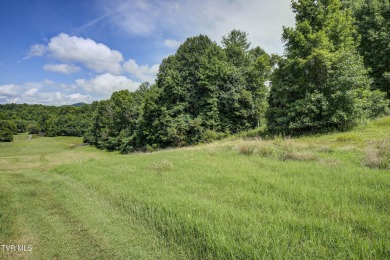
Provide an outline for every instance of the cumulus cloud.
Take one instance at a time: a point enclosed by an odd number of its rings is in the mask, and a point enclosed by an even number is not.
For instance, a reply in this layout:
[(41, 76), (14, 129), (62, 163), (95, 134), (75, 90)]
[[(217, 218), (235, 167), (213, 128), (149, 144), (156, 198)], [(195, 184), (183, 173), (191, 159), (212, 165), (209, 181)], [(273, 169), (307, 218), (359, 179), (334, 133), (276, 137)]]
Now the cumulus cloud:
[(97, 43), (93, 40), (69, 35), (62, 33), (51, 39), (47, 47), (50, 57), (51, 57), (64, 62), (75, 62), (80, 63), (92, 70), (98, 73), (103, 73), (107, 72), (115, 74), (120, 74), (122, 70), (121, 63), (123, 60), (123, 56), (119, 51), (113, 50), (101, 43)]
[(45, 71), (61, 73), (66, 74), (70, 74), (75, 73), (80, 71), (80, 68), (77, 66), (66, 64), (48, 64), (43, 67)]
[(164, 45), (167, 47), (171, 48), (175, 49), (173, 48), (178, 48), (180, 45), (182, 43), (176, 40), (171, 39), (167, 39), (164, 41)]
[(154, 66), (149, 67), (149, 65), (141, 65), (140, 67), (134, 59), (129, 59), (123, 66), (123, 68), (135, 78), (140, 81), (145, 82), (153, 83), (155, 80), (157, 72), (158, 72), (159, 66), (158, 64), (152, 65)]
[(101, 43), (97, 43), (91, 39), (87, 38), (87, 39), (62, 33), (50, 39), (50, 41), (47, 45), (37, 44), (31, 46), (28, 56), (23, 59), (28, 59), (35, 56), (42, 56), (46, 55), (58, 61), (64, 62), (64, 64), (49, 64), (44, 66), (44, 70), (68, 74), (78, 72), (80, 68), (69, 63), (78, 63), (83, 65), (97, 73), (103, 73), (107, 72), (119, 75), (122, 71), (121, 63), (123, 62), (123, 56), (119, 51), (110, 49), (109, 47)]
[(112, 92), (120, 90), (127, 89), (131, 91), (135, 91), (140, 84), (140, 82), (136, 82), (124, 76), (119, 76), (108, 73), (104, 73), (106, 74), (99, 75), (95, 77), (88, 80), (80, 79), (76, 80), (76, 85), (84, 89), (89, 93), (97, 94), (98, 99), (106, 99), (111, 96)]

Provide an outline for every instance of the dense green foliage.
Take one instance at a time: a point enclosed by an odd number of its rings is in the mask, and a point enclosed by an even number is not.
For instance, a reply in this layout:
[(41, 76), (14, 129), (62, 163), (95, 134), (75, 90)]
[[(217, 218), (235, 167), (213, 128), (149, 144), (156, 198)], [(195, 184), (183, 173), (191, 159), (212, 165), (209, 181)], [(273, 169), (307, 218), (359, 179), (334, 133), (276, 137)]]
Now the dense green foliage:
[(170, 56), (163, 60), (157, 78), (156, 84), (151, 86), (145, 83), (134, 93), (123, 91), (115, 92), (109, 100), (97, 103), (92, 126), (90, 130), (86, 135), (85, 141), (107, 149), (118, 149), (124, 152), (142, 149), (153, 149), (163, 147), (188, 145), (219, 138), (234, 133), (253, 128), (260, 125), (264, 125), (264, 116), (266, 109), (267, 90), (264, 83), (269, 77), (271, 70), (271, 57), (259, 47), (249, 49), (250, 44), (245, 33), (234, 29), (230, 34), (223, 38), (223, 48), (213, 42), (206, 36), (202, 35), (188, 39), (180, 46), (175, 55)]
[[(378, 93), (373, 94), (370, 90), (370, 81), (362, 59), (356, 51), (357, 46), (353, 37), (355, 32), (352, 18), (349, 11), (343, 8), (339, 0), (322, 0), (318, 1), (302, 0), (292, 4), (293, 11), (296, 15), (296, 28), (284, 28), (283, 38), (286, 43), (286, 58), (280, 61), (273, 77), (273, 83), (269, 100), (270, 106), (268, 113), (269, 131), (274, 132), (282, 132), (290, 134), (300, 134), (310, 132), (328, 131), (335, 129), (347, 129), (355, 125), (360, 121), (372, 116), (373, 106), (381, 106), (381, 104), (373, 103), (374, 99), (382, 96)], [(383, 103), (379, 110), (383, 110), (387, 103)]]
[(360, 38), (359, 44), (359, 50), (364, 59), (365, 64), (370, 70), (369, 74), (373, 79), (373, 88), (378, 89), (387, 93), (387, 97), (390, 98), (390, 19), (390, 0), (364, 0), (356, 9), (354, 13), (358, 34)]
[(99, 102), (95, 102), (91, 105), (96, 108), (92, 116), (92, 122), (88, 130), (84, 136), (84, 141), (88, 143), (93, 144), (102, 149), (115, 150), (120, 150), (123, 152), (128, 152), (132, 150), (131, 146), (136, 138), (138, 129), (138, 123), (141, 111), (141, 106), (144, 101), (144, 97), (149, 88), (149, 84), (144, 82), (137, 91), (133, 92), (125, 90), (114, 92), (109, 100), (104, 100)]
[(15, 124), (17, 130), (13, 134), (28, 132), (31, 134), (38, 134), (46, 136), (83, 136), (86, 131), (89, 127), (91, 123), (91, 118), (93, 107), (85, 104), (79, 107), (71, 106), (63, 106), (59, 107), (53, 106), (18, 104), (5, 104), (0, 106), (0, 120), (7, 120)]
[[(124, 153), (140, 150), (189, 145), (216, 139), (250, 129), (267, 125), (270, 133), (301, 134), (311, 132), (322, 132), (348, 129), (365, 119), (383, 114), (388, 108), (388, 100), (384, 99), (384, 93), (377, 90), (371, 91), (371, 80), (362, 58), (358, 52), (358, 32), (354, 18), (360, 5), (354, 2), (333, 0), (311, 1), (293, 1), (292, 7), (296, 15), (296, 28), (284, 28), (283, 38), (286, 43), (285, 57), (270, 56), (259, 47), (251, 49), (245, 32), (234, 30), (222, 38), (222, 46), (217, 45), (204, 35), (188, 38), (179, 48), (176, 53), (164, 59), (160, 66), (156, 84), (143, 86), (143, 90), (132, 93), (125, 91), (114, 93), (110, 100), (98, 102), (95, 113), (94, 123), (85, 137), (85, 141), (105, 149), (120, 150)], [(264, 83), (272, 77), (271, 93)]]
[(0, 120), (0, 142), (9, 142), (13, 141), (13, 135), (16, 134), (17, 134), (17, 128), (16, 124), (12, 121), (8, 120)]

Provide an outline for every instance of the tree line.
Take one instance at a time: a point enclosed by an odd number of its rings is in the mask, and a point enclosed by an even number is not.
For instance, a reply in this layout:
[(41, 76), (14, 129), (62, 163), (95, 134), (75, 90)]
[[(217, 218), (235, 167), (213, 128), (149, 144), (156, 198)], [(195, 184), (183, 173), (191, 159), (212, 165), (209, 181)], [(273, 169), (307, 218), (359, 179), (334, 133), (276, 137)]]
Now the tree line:
[(70, 107), (55, 108), (49, 106), (46, 111), (55, 111), (47, 117), (40, 115), (33, 118), (44, 135), (84, 135), (84, 141), (103, 149), (118, 150), (124, 153), (140, 150), (152, 150), (160, 148), (190, 145), (222, 138), (232, 134), (253, 129), (266, 129), (271, 134), (297, 135), (348, 129), (365, 120), (388, 112), (390, 76), (389, 51), (390, 33), (390, 0), (363, 0), (359, 1), (335, 0), (300, 0), (291, 2), (296, 21), (295, 28), (283, 28), (282, 38), (285, 44), (284, 56), (270, 55), (258, 46), (252, 48), (245, 32), (236, 30), (223, 37), (220, 46), (205, 35), (188, 38), (175, 53), (162, 61), (155, 84), (143, 83), (134, 93), (124, 90), (112, 93), (111, 98), (78, 108)]
[(62, 106), (60, 107), (54, 106), (34, 105), (24, 104), (4, 104), (0, 106), (0, 141), (13, 141), (13, 135), (26, 132), (39, 135), (52, 137), (53, 136), (83, 136), (88, 128), (90, 127), (91, 117), (94, 106), (85, 104), (80, 106)]

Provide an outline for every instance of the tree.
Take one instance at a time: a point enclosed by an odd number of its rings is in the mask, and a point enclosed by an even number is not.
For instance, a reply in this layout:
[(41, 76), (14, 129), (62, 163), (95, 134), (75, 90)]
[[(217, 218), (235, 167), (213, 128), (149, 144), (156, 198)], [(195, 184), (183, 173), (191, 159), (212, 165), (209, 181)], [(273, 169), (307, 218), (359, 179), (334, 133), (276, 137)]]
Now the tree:
[(37, 123), (38, 122), (33, 121), (31, 122), (27, 125), (27, 128), (26, 128), (29, 134), (38, 134), (40, 131), (40, 129)]
[(252, 93), (256, 111), (257, 121), (257, 125), (258, 127), (266, 125), (265, 119), (265, 115), (268, 108), (268, 104), (267, 100), (269, 92), (266, 82), (269, 80), (272, 72), (273, 62), (272, 60), (277, 58), (275, 55), (271, 57), (260, 47), (253, 48), (249, 52), (250, 61), (250, 65), (246, 73), (247, 89)]
[(9, 120), (0, 120), (0, 142), (12, 142), (13, 140), (13, 135), (16, 134), (17, 134), (17, 128), (15, 123)]
[(390, 98), (390, 36), (390, 0), (364, 0), (355, 11), (355, 21), (360, 39), (358, 48), (360, 53), (364, 58), (365, 65), (370, 68), (369, 72), (370, 76), (374, 79), (373, 84), (373, 89), (377, 89), (386, 93), (388, 98)]
[(269, 99), (270, 107), (267, 114), (270, 132), (282, 132), (290, 134), (325, 131), (331, 129), (344, 129), (349, 128), (370, 115), (370, 96), (369, 85), (370, 81), (364, 68), (363, 61), (356, 51), (356, 45), (353, 37), (354, 31), (353, 20), (348, 11), (343, 9), (339, 0), (301, 0), (292, 2), (292, 7), (295, 14), (296, 24), (295, 28), (283, 28), (283, 34), (286, 50), (286, 58), (280, 61), (273, 77), (271, 92)]
[(110, 105), (108, 100), (104, 100), (102, 101), (95, 101), (92, 105), (95, 109), (92, 120), (91, 128), (85, 133), (84, 138), (84, 142), (96, 145), (98, 148), (107, 149), (113, 148), (111, 143), (109, 144), (110, 139), (111, 135), (110, 135), (112, 127), (112, 123), (113, 111)]
[(229, 48), (227, 47), (233, 46), (245, 51), (249, 49), (251, 43), (247, 40), (248, 33), (239, 30), (233, 29), (227, 36), (223, 36), (222, 39), (222, 44), (224, 48)]
[(222, 44), (224, 48), (227, 55), (228, 60), (233, 64), (238, 67), (244, 66), (248, 66), (248, 62), (247, 52), (251, 44), (247, 39), (248, 34), (245, 32), (238, 30), (232, 30), (227, 36), (223, 36), (222, 40)]
[(92, 127), (85, 135), (85, 141), (105, 149), (117, 149), (124, 153), (142, 149), (154, 149), (175, 146), (185, 146), (222, 137), (229, 133), (234, 133), (256, 127), (263, 121), (266, 108), (266, 97), (268, 92), (264, 83), (270, 76), (272, 59), (265, 51), (258, 47), (249, 50), (249, 44), (246, 33), (235, 30), (223, 39), (225, 49), (203, 35), (189, 38), (180, 46), (175, 54), (164, 59), (160, 65), (155, 86), (143, 83), (136, 92), (122, 91), (115, 92), (108, 101), (103, 101), (91, 105), (95, 108)]
[(0, 120), (12, 120), (17, 126), (17, 132), (23, 132), (27, 131), (32, 134), (38, 134), (48, 136), (66, 135), (69, 136), (82, 136), (89, 127), (90, 123), (91, 123), (92, 113), (91, 105), (84, 104), (80, 107), (70, 106), (48, 106), (40, 105), (18, 104), (7, 104), (3, 105), (0, 105)]

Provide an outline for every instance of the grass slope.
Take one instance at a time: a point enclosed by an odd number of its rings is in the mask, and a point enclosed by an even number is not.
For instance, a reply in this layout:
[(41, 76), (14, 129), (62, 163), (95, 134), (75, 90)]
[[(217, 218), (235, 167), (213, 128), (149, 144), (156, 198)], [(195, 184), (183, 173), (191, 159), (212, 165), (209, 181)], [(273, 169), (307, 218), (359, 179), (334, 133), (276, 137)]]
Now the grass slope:
[(122, 259), (268, 259), (337, 258), (390, 259), (390, 163), (390, 116), (376, 120), (349, 132), (294, 139), (259, 140), (227, 140), (201, 146), (143, 154), (122, 155), (99, 151), (91, 147), (79, 146), (81, 139), (65, 137), (27, 139), (27, 135), (17, 135), (14, 143), (0, 143), (0, 243), (33, 245), (33, 252), (20, 252), (0, 251), (0, 258), (61, 259)]

